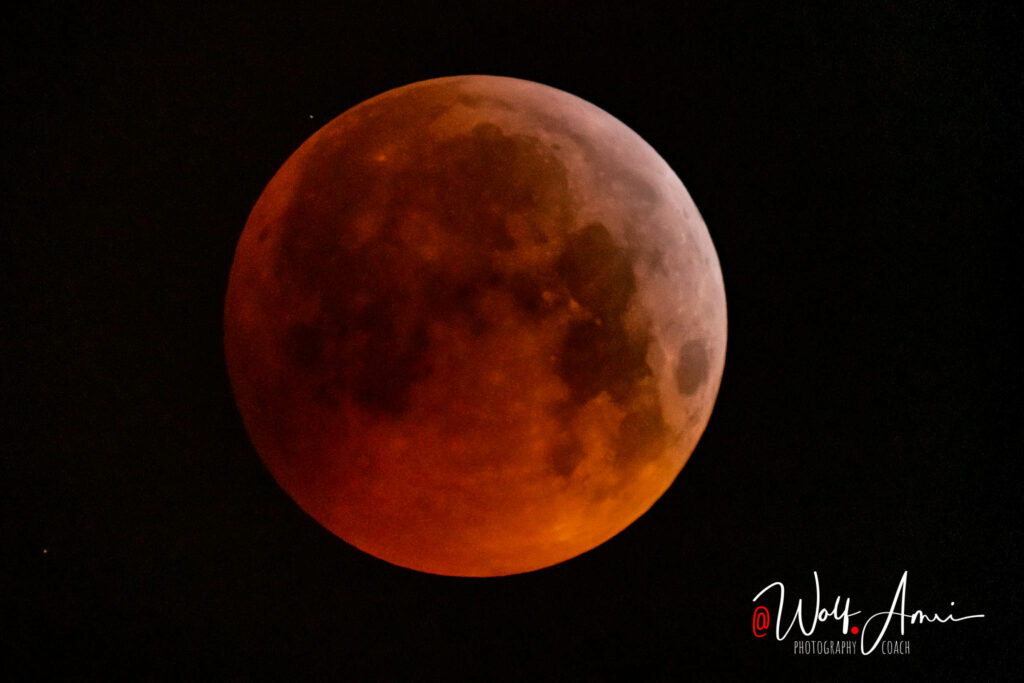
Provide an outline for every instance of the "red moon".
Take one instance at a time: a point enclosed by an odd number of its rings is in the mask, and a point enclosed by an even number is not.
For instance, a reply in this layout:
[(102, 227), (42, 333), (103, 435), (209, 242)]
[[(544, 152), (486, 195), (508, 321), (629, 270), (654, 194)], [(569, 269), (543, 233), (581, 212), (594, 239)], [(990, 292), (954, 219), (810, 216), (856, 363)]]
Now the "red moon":
[(610, 539), (649, 509), (678, 475), (708, 423), (723, 371), (726, 341), (726, 306), (721, 271), (708, 231), (686, 189), (662, 158), (633, 131), (601, 109), (561, 90), (527, 81), (485, 75), (428, 80), (386, 92), (343, 113), (307, 140), (274, 175), (253, 209), (237, 246), (225, 303), (225, 348), (229, 374), (240, 412), (255, 448), (279, 484), (313, 518), (347, 543), (391, 563), (429, 573), (463, 576), (497, 576), (531, 571), (567, 560)]

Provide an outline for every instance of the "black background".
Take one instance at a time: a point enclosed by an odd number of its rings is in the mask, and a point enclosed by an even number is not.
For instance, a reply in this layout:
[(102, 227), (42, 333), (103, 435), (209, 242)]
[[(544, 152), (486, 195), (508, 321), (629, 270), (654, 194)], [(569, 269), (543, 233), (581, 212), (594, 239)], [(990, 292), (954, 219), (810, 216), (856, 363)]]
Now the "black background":
[[(1013, 465), (1022, 452), (1020, 397), (1021, 54), (1018, 12), (976, 1), (789, 6), (712, 2), (604, 9), (555, 3), (442, 10), (429, 3), (370, 7), (100, 10), (70, 13), (42, 3), (7, 19), (4, 34), (5, 281), (9, 285), (3, 381), (9, 426), (4, 456), (3, 668), (17, 679), (108, 678), (537, 680), (923, 677), (984, 679), (1020, 677), (1019, 496)], [(535, 573), (499, 579), (457, 579), (414, 573), (361, 554), (315, 524), (278, 488), (250, 446), (233, 402), (222, 357), (221, 309), (234, 246), (256, 197), (287, 156), (326, 121), (379, 92), (421, 79), (467, 72), (531, 79), (572, 92), (612, 113), (644, 137), (675, 168), (702, 211), (721, 259), (729, 307), (729, 349), (721, 391), (708, 429), (683, 474), (651, 511), (610, 542), (572, 561)], [(911, 627), (909, 657), (799, 657), (786, 642), (751, 635), (752, 596), (779, 579), (794, 597), (812, 598), (815, 569), (828, 602), (840, 593), (867, 614), (888, 608), (902, 571), (910, 571), (910, 608), (985, 614), (984, 620)], [(814, 637), (838, 637), (831, 624)]]

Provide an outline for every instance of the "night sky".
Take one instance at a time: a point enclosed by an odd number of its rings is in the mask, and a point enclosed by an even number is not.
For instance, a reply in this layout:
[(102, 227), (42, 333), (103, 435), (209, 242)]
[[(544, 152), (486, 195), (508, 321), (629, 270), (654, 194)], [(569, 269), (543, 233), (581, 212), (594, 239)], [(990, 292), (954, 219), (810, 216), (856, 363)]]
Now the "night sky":
[[(1021, 368), (1022, 72), (1019, 11), (982, 2), (859, 3), (856, 9), (711, 2), (608, 11), (553, 3), (440, 11), (433, 5), (255, 9), (93, 10), (72, 14), (48, 2), (8, 17), (3, 28), (5, 229), (4, 403), (9, 421), (2, 460), (4, 577), (0, 586), (5, 679), (533, 680), (858, 679), (883, 677), (1013, 679), (1022, 675), (1019, 487), (1014, 465), (1022, 454)], [(677, 172), (701, 211), (720, 257), (729, 309), (727, 366), (712, 420), (690, 461), (664, 498), (624, 532), (584, 556), (539, 572), (498, 579), (442, 578), (395, 567), (355, 550), (316, 524), (278, 487), (250, 445), (233, 400), (222, 355), (222, 308), (235, 243), (261, 190), (292, 151), (331, 118), (379, 92), (425, 78), (469, 73), (522, 77), (566, 90), (612, 113), (647, 140)], [(908, 608), (987, 616), (982, 620), (908, 627), (910, 656), (799, 656), (791, 644), (751, 634), (752, 597), (772, 581), (784, 581), (788, 598), (813, 599), (816, 569), (826, 607), (839, 595), (867, 614), (887, 609), (902, 573), (909, 570)], [(833, 624), (812, 638), (839, 637)]]

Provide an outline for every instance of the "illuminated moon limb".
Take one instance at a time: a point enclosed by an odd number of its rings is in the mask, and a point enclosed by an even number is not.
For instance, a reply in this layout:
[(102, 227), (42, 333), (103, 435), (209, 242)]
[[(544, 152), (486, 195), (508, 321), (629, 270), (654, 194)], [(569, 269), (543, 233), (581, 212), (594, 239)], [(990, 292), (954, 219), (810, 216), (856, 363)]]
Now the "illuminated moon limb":
[(535, 83), (499, 77), (467, 76), (426, 81), (389, 91), (342, 114), (305, 142), (273, 177), (249, 217), (236, 251), (225, 306), (225, 350), (235, 398), (254, 446), (280, 485), (315, 519), (350, 544), (394, 564), (441, 575), (486, 576), (520, 573), (555, 564), (598, 546), (644, 513), (667, 489), (693, 450), (710, 417), (722, 374), (726, 341), (725, 295), (717, 257), (701, 216), (675, 173), (643, 140), (611, 115), (567, 93)]

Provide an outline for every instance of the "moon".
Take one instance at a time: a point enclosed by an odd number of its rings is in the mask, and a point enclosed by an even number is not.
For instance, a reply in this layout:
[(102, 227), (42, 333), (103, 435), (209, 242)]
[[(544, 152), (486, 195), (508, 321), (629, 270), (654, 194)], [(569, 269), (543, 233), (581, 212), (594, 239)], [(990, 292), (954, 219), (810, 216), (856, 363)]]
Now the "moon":
[(663, 159), (623, 122), (580, 98), (538, 83), (504, 77), (462, 76), (418, 82), (376, 96), (333, 119), (290, 156), (259, 197), (239, 239), (228, 283), (224, 319), (226, 367), (250, 441), (277, 482), (311, 517), (346, 542), (387, 562), (424, 572), (458, 576), (497, 576), (527, 572), (562, 562), (604, 543), (647, 511), (677, 477), (708, 423), (724, 369), (727, 307), (719, 262), (705, 224), (684, 186)]

